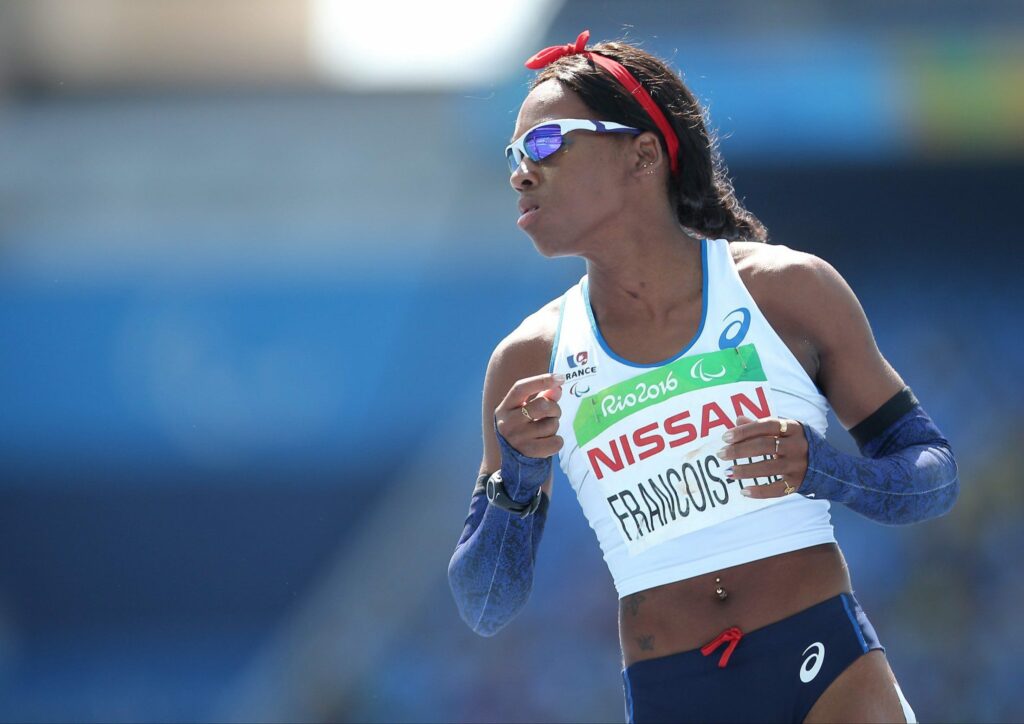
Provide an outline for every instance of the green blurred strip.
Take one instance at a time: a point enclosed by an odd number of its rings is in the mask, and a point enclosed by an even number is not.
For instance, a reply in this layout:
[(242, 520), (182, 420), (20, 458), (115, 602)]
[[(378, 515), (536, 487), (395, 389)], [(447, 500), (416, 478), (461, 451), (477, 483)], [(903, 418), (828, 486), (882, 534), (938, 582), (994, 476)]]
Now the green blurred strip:
[(1024, 36), (991, 37), (980, 36), (975, 38), (936, 39), (926, 44), (915, 44), (907, 48), (906, 83), (914, 144), (928, 155), (969, 155), (1024, 151)]

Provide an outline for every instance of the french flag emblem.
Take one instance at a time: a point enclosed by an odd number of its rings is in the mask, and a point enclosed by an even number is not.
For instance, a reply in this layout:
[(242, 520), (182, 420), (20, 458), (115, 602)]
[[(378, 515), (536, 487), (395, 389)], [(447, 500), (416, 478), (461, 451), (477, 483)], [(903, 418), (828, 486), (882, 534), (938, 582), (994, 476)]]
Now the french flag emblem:
[(587, 351), (582, 351), (567, 357), (567, 363), (570, 368), (574, 368), (587, 365), (589, 356)]

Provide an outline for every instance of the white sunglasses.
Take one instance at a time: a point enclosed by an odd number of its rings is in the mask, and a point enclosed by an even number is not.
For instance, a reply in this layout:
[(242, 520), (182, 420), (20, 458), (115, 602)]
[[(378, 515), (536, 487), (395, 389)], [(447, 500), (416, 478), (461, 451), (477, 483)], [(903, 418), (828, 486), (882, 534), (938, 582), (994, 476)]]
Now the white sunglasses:
[(565, 134), (575, 130), (584, 130), (597, 133), (625, 133), (638, 136), (643, 130), (613, 122), (581, 119), (557, 119), (544, 122), (533, 127), (528, 130), (506, 147), (505, 153), (511, 172), (515, 172), (526, 156), (536, 163), (552, 155), (563, 147)]

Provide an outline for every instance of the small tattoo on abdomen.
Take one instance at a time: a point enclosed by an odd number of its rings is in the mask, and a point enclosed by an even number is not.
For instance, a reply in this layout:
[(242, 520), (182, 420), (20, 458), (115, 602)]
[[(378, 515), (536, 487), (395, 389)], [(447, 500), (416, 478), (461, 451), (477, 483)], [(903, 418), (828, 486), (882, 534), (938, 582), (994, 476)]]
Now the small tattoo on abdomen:
[(642, 635), (635, 638), (642, 651), (650, 651), (654, 649), (654, 635)]
[(645, 596), (639, 592), (628, 597), (624, 601), (624, 606), (630, 613), (634, 617), (638, 615), (639, 605), (645, 601)]

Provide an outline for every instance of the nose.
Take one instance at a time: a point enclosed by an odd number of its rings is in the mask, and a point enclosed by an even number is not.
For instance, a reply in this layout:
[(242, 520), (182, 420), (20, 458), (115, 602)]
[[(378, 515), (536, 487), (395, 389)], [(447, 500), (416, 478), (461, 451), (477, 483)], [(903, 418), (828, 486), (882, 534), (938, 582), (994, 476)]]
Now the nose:
[(518, 166), (510, 176), (510, 184), (514, 190), (522, 192), (536, 184), (538, 180), (536, 164), (529, 157), (524, 157)]

